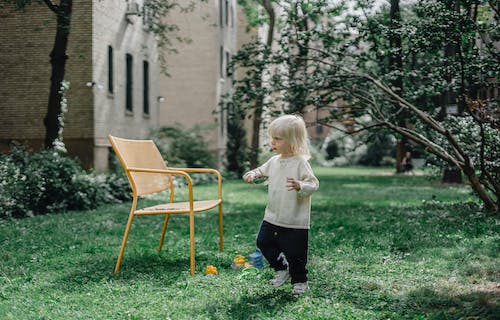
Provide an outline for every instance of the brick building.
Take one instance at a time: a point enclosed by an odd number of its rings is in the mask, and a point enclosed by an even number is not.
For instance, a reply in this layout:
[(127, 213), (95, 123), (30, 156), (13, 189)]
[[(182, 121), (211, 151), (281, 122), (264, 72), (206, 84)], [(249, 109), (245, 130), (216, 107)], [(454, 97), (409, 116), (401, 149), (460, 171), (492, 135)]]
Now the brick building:
[[(110, 150), (106, 135), (111, 134), (129, 138), (146, 138), (153, 127), (179, 125), (187, 129), (199, 124), (208, 129), (205, 137), (208, 147), (218, 155), (219, 164), (222, 168), (227, 136), (226, 114), (219, 104), (221, 96), (232, 89), (232, 79), (226, 68), (232, 56), (240, 46), (257, 34), (245, 31), (245, 18), (234, 0), (214, 0), (198, 3), (192, 12), (171, 12), (166, 19), (180, 28), (179, 36), (191, 39), (189, 43), (174, 43), (178, 53), (165, 55), (169, 76), (162, 75), (154, 35), (147, 29), (147, 20), (142, 11), (145, 0), (101, 1), (74, 0), (65, 77), (72, 84), (68, 96), (69, 110), (65, 117), (64, 140), (70, 155), (79, 157), (86, 166), (104, 170), (109, 166)], [(18, 12), (8, 5), (0, 10), (0, 74), (6, 75), (0, 79), (0, 107), (4, 114), (0, 121), (0, 151), (6, 151), (14, 140), (37, 150), (43, 148), (45, 129), (43, 122), (47, 107), (51, 70), (49, 55), (52, 49), (56, 27), (54, 13), (43, 4), (33, 4)]]
[[(158, 94), (156, 85), (158, 76), (156, 41), (153, 34), (144, 26), (142, 18), (137, 14), (140, 6), (134, 7), (127, 1), (103, 1), (73, 0), (71, 28), (69, 37), (65, 78), (71, 85), (68, 95), (69, 110), (65, 116), (64, 141), (70, 155), (79, 157), (85, 166), (104, 170), (108, 166), (109, 145), (105, 137), (110, 134), (133, 138), (146, 138), (150, 129), (158, 125)], [(0, 109), (2, 113), (0, 120), (0, 151), (7, 151), (11, 142), (16, 141), (29, 146), (35, 150), (43, 148), (45, 129), (43, 121), (47, 108), (51, 70), (49, 55), (53, 46), (56, 27), (55, 14), (45, 5), (34, 2), (21, 11), (15, 10), (13, 6), (5, 4), (0, 10)]]

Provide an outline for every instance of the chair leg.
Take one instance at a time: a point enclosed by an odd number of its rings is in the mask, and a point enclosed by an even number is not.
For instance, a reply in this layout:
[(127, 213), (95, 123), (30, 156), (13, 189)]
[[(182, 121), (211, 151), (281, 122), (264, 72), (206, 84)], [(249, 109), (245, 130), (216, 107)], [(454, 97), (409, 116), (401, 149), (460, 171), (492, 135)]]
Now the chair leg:
[(222, 203), (220, 203), (219, 206), (219, 245), (221, 253), (224, 249), (223, 238), (223, 218)]
[(162, 249), (164, 241), (164, 238), (168, 224), (169, 220), (170, 214), (166, 214), (165, 218), (162, 232), (158, 249), (158, 251), (159, 253)]
[(138, 200), (134, 199), (131, 211), (129, 215), (128, 221), (126, 227), (122, 241), (122, 242), (118, 258), (115, 266), (114, 273), (115, 275), (119, 270), (120, 266), (123, 255), (130, 230), (131, 226), (134, 216), (133, 211), (134, 213), (135, 209), (137, 201)]
[(195, 272), (195, 261), (194, 234), (194, 212), (191, 211), (189, 214), (190, 234), (190, 270), (191, 276), (194, 276)]

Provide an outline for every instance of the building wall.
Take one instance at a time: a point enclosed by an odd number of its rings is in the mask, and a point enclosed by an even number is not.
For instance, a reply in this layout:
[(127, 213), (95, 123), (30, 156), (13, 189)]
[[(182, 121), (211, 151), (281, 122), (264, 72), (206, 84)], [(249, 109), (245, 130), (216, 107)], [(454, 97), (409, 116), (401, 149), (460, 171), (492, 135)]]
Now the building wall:
[[(151, 129), (158, 126), (158, 99), (157, 86), (159, 69), (157, 61), (157, 50), (154, 34), (144, 25), (142, 16), (125, 14), (127, 10), (127, 1), (104, 1), (94, 0), (92, 26), (94, 30), (92, 38), (93, 52), (93, 74), (91, 79), (95, 84), (91, 89), (94, 95), (95, 103), (94, 151), (95, 167), (99, 170), (106, 170), (108, 162), (110, 147), (107, 137), (108, 133), (125, 138), (140, 139), (148, 137)], [(126, 110), (126, 53), (133, 56), (133, 88), (132, 92), (133, 102), (132, 112)], [(144, 113), (143, 102), (143, 61), (147, 61), (149, 65), (149, 114)], [(108, 46), (113, 47), (113, 91), (109, 93), (108, 86)], [(142, 8), (143, 1), (137, 0), (135, 2)]]
[[(27, 145), (36, 150), (43, 148), (45, 133), (43, 122), (47, 107), (50, 84), (51, 67), (49, 55), (53, 47), (56, 28), (55, 15), (46, 5), (34, 2), (22, 11), (16, 11), (11, 5), (6, 5), (0, 12), (0, 83), (0, 109), (2, 113), (0, 120), (0, 150), (6, 151), (13, 140)], [(93, 108), (93, 96), (83, 84), (91, 77), (91, 1), (78, 0), (73, 3), (72, 25), (68, 43), (65, 80), (70, 81), (71, 87), (68, 96), (69, 109), (65, 117), (64, 140), (70, 154), (79, 156), (84, 164), (88, 165), (92, 162)]]
[[(205, 138), (209, 148), (219, 155), (219, 166), (221, 166), (226, 143), (225, 113), (221, 110), (219, 103), (221, 94), (228, 93), (232, 85), (231, 80), (226, 73), (227, 59), (236, 52), (236, 32), (237, 26), (236, 0), (211, 0), (205, 3), (199, 2), (193, 12), (187, 13), (175, 13), (166, 18), (172, 23), (178, 25), (181, 30), (179, 35), (191, 39), (190, 43), (182, 43), (174, 45), (179, 53), (167, 55), (167, 66), (170, 77), (160, 74), (159, 83), (159, 95), (165, 98), (160, 105), (159, 125), (164, 126), (170, 126), (179, 124), (188, 129), (196, 125), (201, 125), (208, 128)], [(226, 7), (228, 17), (226, 23)]]
[[(71, 156), (78, 156), (86, 167), (94, 166), (100, 170), (106, 169), (109, 155), (109, 145), (105, 136), (112, 134), (129, 138), (146, 138), (151, 128), (157, 126), (158, 113), (156, 84), (158, 71), (157, 54), (154, 36), (142, 26), (142, 18), (137, 16), (126, 17), (127, 1), (74, 0), (70, 33), (68, 43), (65, 79), (71, 82), (68, 98), (69, 111), (65, 116), (64, 141)], [(34, 2), (22, 11), (17, 11), (11, 6), (7, 5), (0, 10), (0, 92), (0, 109), (4, 115), (0, 119), (0, 151), (7, 151), (12, 141), (17, 141), (36, 150), (43, 148), (45, 133), (43, 122), (47, 107), (50, 83), (51, 68), (49, 57), (53, 45), (56, 28), (55, 15), (46, 5)], [(133, 112), (125, 112), (125, 53), (131, 54), (134, 60), (133, 71)], [(149, 61), (150, 93), (150, 115), (143, 115), (143, 61)], [(107, 91), (108, 73), (108, 44), (114, 48), (114, 89), (112, 94)], [(139, 4), (142, 8), (142, 0), (135, 0)]]

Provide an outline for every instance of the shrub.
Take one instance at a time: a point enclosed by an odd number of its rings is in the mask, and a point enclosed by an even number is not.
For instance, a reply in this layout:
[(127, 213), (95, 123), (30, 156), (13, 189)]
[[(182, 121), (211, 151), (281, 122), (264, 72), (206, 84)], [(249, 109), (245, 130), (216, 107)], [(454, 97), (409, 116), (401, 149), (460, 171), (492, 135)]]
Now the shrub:
[(0, 216), (17, 217), (31, 216), (60, 211), (71, 210), (92, 209), (103, 203), (121, 201), (126, 198), (125, 194), (127, 189), (122, 186), (128, 182), (121, 177), (90, 174), (83, 170), (75, 159), (63, 156), (53, 150), (47, 150), (32, 154), (21, 148), (14, 148), (10, 154), (0, 156)]
[(226, 156), (227, 165), (226, 166), (227, 171), (232, 173), (236, 177), (241, 177), (244, 172), (248, 170), (249, 165), (247, 153), (248, 151), (248, 147), (246, 141), (246, 131), (244, 127), (245, 113), (236, 106), (232, 104), (229, 104), (227, 122), (227, 133)]
[(371, 134), (366, 134), (364, 138), (367, 145), (366, 153), (361, 156), (358, 163), (362, 165), (374, 166), (378, 166), (382, 165), (387, 164), (389, 159), (394, 156), (395, 146), (395, 140), (393, 136), (388, 134), (384, 132), (379, 131)]
[[(322, 151), (327, 157), (322, 165), (327, 166), (343, 166), (356, 164), (366, 152), (367, 147), (360, 138), (360, 135), (350, 135), (338, 130), (332, 130), (323, 142)], [(335, 148), (335, 152), (333, 153), (333, 148)], [(329, 152), (326, 148), (330, 148)], [(335, 147), (331, 146), (335, 145)]]
[(325, 139), (321, 148), (322, 151), (325, 156), (324, 166), (337, 166), (352, 165), (356, 164), (372, 166), (390, 165), (394, 162), (395, 140), (394, 136), (384, 131), (380, 131), (372, 133), (366, 131), (353, 134), (346, 133), (346, 128), (339, 124), (337, 128), (341, 130), (332, 130)]
[(156, 144), (167, 162), (169, 166), (188, 167), (215, 167), (215, 160), (214, 153), (207, 148), (207, 143), (203, 137), (203, 129), (199, 127), (195, 127), (189, 130), (187, 130), (179, 126), (174, 127), (162, 127), (151, 132), (151, 138)]

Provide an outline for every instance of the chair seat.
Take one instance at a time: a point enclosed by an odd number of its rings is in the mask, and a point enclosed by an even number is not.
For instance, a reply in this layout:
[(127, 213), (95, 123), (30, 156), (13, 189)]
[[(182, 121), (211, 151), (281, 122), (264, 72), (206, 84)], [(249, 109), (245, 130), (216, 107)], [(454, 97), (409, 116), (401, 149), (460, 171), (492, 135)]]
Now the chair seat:
[[(190, 211), (189, 206), (189, 202), (176, 202), (174, 203), (169, 203), (157, 205), (141, 209), (134, 212), (135, 215), (142, 215), (159, 214), (170, 213), (174, 214), (181, 213), (187, 213)], [(194, 212), (205, 211), (215, 207), (222, 202), (219, 198), (218, 200), (207, 200), (193, 201)]]

